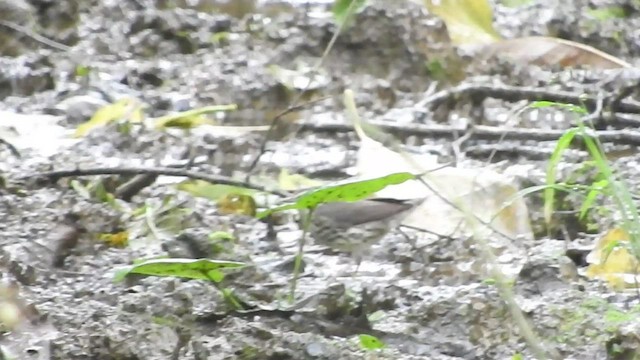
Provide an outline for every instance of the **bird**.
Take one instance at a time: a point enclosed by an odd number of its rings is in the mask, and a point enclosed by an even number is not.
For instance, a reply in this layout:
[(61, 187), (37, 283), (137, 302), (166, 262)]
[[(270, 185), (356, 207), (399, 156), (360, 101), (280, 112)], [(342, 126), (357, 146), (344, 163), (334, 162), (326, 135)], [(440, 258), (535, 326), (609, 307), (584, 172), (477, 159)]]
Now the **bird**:
[(422, 203), (424, 199), (403, 200), (391, 198), (372, 198), (355, 202), (334, 202), (321, 204), (313, 211), (308, 231), (316, 244), (324, 245), (336, 251), (350, 253), (356, 263), (356, 274), (363, 257), (372, 245), (376, 243), (392, 230), (398, 227), (406, 217)]

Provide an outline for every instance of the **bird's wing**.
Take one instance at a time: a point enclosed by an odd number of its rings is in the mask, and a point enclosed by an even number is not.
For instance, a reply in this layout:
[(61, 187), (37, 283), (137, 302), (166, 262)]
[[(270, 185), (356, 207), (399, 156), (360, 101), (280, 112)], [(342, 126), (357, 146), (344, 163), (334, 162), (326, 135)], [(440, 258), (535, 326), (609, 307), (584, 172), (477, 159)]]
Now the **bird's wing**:
[(315, 210), (314, 215), (329, 218), (335, 223), (336, 227), (342, 227), (346, 228), (376, 221), (384, 220), (388, 220), (396, 216), (400, 216), (404, 213), (413, 208), (416, 204), (412, 202), (403, 200), (380, 198), (382, 199), (371, 199), (355, 202), (346, 202), (326, 203), (321, 205)]

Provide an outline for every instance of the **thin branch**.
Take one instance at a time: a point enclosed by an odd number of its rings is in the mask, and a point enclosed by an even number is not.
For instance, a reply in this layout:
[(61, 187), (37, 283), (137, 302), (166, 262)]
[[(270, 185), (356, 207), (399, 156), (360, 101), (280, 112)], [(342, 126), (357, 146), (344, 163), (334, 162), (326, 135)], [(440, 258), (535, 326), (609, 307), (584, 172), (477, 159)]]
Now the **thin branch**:
[[(271, 121), (269, 128), (264, 136), (259, 148), (258, 154), (254, 159), (250, 165), (248, 169), (245, 181), (248, 182), (253, 171), (257, 165), (261, 158), (266, 152), (266, 146), (277, 126), (282, 117), (292, 112), (300, 110), (305, 108), (308, 106), (325, 100), (331, 98), (331, 96), (327, 96), (316, 99), (310, 101), (303, 104), (295, 105), (299, 100), (298, 98), (288, 107), (276, 115)], [(303, 92), (300, 94), (304, 94), (304, 90)]]
[[(472, 97), (476, 99), (494, 98), (514, 102), (523, 100), (534, 101), (549, 101), (568, 104), (581, 105), (585, 106), (590, 112), (597, 107), (598, 96), (557, 90), (551, 90), (540, 88), (523, 87), (503, 85), (469, 84), (465, 84), (454, 88), (441, 91), (427, 98), (416, 104), (415, 109), (419, 111), (427, 109), (432, 109), (448, 101), (454, 101), (468, 97)], [(621, 101), (616, 104), (615, 112), (640, 114), (640, 103), (633, 101)]]
[(0, 139), (0, 144), (4, 144), (9, 150), (16, 158), (21, 158), (21, 155), (17, 148), (9, 142), (1, 138)]
[(62, 51), (70, 51), (71, 47), (52, 40), (36, 33), (25, 27), (21, 25), (8, 21), (0, 20), (0, 25), (8, 28), (25, 35), (43, 44), (55, 49)]
[[(474, 127), (470, 139), (479, 140), (501, 140), (534, 141), (538, 142), (549, 141), (556, 141), (563, 135), (566, 130), (545, 130), (530, 128), (510, 128), (478, 125)], [(408, 124), (397, 124), (389, 122), (371, 121), (368, 123), (390, 133), (404, 137), (415, 136), (425, 138), (455, 138), (459, 134), (466, 133), (468, 129), (463, 126)], [(611, 142), (620, 145), (640, 145), (640, 132), (629, 130), (603, 130), (592, 132), (603, 142)], [(303, 122), (301, 130), (331, 133), (346, 133), (355, 131), (351, 125), (344, 123), (325, 123)]]
[(23, 179), (38, 178), (46, 178), (54, 182), (61, 178), (70, 177), (105, 175), (138, 175), (145, 174), (184, 177), (192, 179), (203, 180), (211, 183), (229, 185), (248, 188), (284, 197), (289, 195), (279, 191), (268, 189), (262, 186), (253, 184), (249, 184), (243, 181), (236, 180), (226, 177), (202, 172), (166, 167), (105, 167), (103, 168), (94, 168), (65, 170), (61, 170), (38, 173), (23, 177)]
[[(519, 156), (532, 160), (545, 161), (549, 159), (553, 153), (553, 147), (543, 147), (530, 145), (508, 144), (493, 143), (489, 144), (485, 144), (471, 145), (465, 148), (465, 153), (467, 157), (478, 159), (485, 159), (489, 158), (494, 159), (497, 157), (504, 157), (511, 158)], [(583, 151), (571, 149), (567, 149), (563, 155), (564, 158), (568, 158), (573, 162), (582, 162), (588, 158), (588, 154)]]
[[(291, 105), (280, 114), (277, 115), (271, 122), (269, 129), (262, 140), (258, 154), (250, 166), (245, 180), (248, 182), (252, 173), (259, 161), (266, 151), (266, 144), (271, 140), (271, 136), (274, 130), (277, 126), (283, 115), (294, 110), (289, 110), (296, 107), (297, 107), (299, 102), (307, 92), (313, 80), (314, 75), (321, 67), (335, 43), (339, 35), (343, 30), (346, 25), (347, 21), (344, 21), (339, 24), (337, 29), (330, 40), (321, 57), (311, 72), (312, 76), (308, 78), (307, 84), (291, 103)], [(354, 12), (358, 1), (352, 1), (346, 11), (345, 19), (348, 19)]]

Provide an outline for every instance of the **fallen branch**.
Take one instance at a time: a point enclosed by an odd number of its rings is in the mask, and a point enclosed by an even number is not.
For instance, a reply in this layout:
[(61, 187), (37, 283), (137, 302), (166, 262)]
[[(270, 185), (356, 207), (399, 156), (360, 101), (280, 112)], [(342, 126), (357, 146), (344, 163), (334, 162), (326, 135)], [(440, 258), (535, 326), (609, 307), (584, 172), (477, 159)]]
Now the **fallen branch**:
[(158, 175), (184, 177), (192, 179), (203, 180), (211, 183), (236, 186), (252, 189), (284, 197), (289, 195), (279, 191), (268, 189), (262, 186), (241, 181), (222, 176), (202, 172), (166, 167), (106, 167), (104, 168), (92, 168), (84, 169), (60, 170), (33, 174), (28, 176), (23, 177), (22, 179), (45, 178), (53, 182), (66, 177), (74, 177), (104, 175), (140, 175), (144, 174), (151, 175)]
[[(593, 111), (597, 106), (598, 96), (580, 93), (546, 89), (503, 85), (469, 84), (465, 84), (457, 87), (441, 91), (420, 101), (415, 107), (418, 111), (428, 109), (432, 109), (446, 102), (472, 97), (475, 100), (483, 100), (487, 98), (494, 98), (514, 102), (523, 100), (534, 101), (548, 101), (567, 104), (572, 104), (580, 106), (585, 106), (589, 112)], [(640, 103), (633, 101), (623, 101), (621, 100), (615, 104), (615, 112), (638, 114), (640, 113)]]
[[(277, 127), (282, 117), (292, 112), (296, 111), (301, 110), (308, 106), (331, 98), (332, 97), (320, 97), (322, 98), (315, 99), (309, 102), (301, 104), (297, 104), (298, 99), (291, 105), (279, 113), (271, 120), (270, 125), (266, 133), (263, 137), (259, 147), (258, 153), (250, 165), (245, 179), (247, 182), (255, 169), (261, 158), (266, 152), (267, 143), (271, 140), (272, 135)], [(304, 90), (299, 97), (305, 94)]]
[(9, 21), (0, 20), (0, 26), (3, 26), (27, 36), (31, 38), (36, 41), (55, 49), (65, 52), (70, 51), (71, 47), (52, 40), (48, 38), (38, 34), (23, 26)]
[[(478, 140), (491, 140), (543, 141), (557, 141), (567, 130), (545, 130), (530, 128), (511, 128), (475, 125), (469, 139)], [(415, 136), (423, 138), (449, 138), (454, 139), (469, 131), (469, 128), (462, 126), (407, 124), (400, 125), (388, 122), (368, 122), (386, 132), (403, 137)], [(612, 142), (618, 145), (640, 145), (640, 132), (628, 130), (602, 130), (592, 132), (592, 136), (597, 136), (601, 142)], [(354, 131), (351, 125), (344, 123), (325, 123), (321, 124), (310, 122), (303, 122), (301, 130), (330, 133), (346, 133)]]

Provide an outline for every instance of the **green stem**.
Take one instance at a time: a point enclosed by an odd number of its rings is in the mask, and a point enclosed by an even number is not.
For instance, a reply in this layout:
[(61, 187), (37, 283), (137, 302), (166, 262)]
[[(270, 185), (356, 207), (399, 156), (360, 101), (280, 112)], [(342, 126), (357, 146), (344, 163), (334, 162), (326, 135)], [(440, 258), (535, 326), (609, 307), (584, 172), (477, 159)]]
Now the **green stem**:
[(236, 297), (232, 290), (228, 288), (222, 288), (218, 286), (218, 282), (213, 279), (206, 270), (201, 272), (205, 277), (211, 281), (211, 282), (222, 295), (225, 300), (230, 305), (236, 310), (244, 310), (244, 307)]
[(303, 233), (299, 241), (298, 247), (298, 251), (295, 258), (294, 267), (294, 274), (291, 285), (289, 297), (289, 302), (294, 303), (296, 287), (300, 272), (302, 262), (304, 246), (306, 238), (313, 214), (314, 208), (310, 208), (308, 214), (304, 217), (303, 224)]

